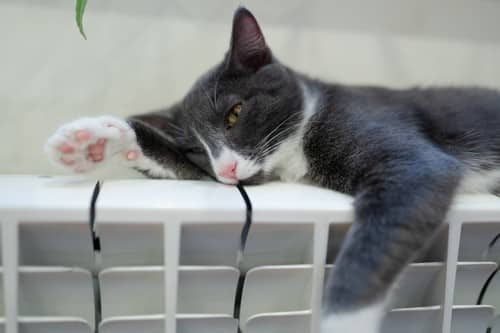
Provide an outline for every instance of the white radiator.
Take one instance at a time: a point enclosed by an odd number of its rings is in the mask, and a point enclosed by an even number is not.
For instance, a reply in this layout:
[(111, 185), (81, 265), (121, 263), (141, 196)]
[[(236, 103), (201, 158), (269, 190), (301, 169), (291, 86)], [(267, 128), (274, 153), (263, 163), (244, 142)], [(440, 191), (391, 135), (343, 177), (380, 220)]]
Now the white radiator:
[[(318, 333), (323, 282), (352, 218), (351, 198), (331, 191), (296, 184), (271, 184), (246, 188), (253, 206), (253, 221), (241, 264), (237, 265), (240, 234), (245, 221), (246, 206), (237, 188), (209, 182), (134, 180), (104, 182), (95, 202), (95, 224), (91, 227), (89, 214), (96, 183), (66, 177), (0, 176), (0, 203), (2, 278), (0, 293), (0, 333), (138, 333), (238, 333), (238, 326), (243, 333)], [(385, 319), (383, 333), (485, 333), (490, 325), (495, 333), (500, 333), (500, 320), (494, 320), (500, 310), (500, 274), (493, 278), (483, 297), (482, 305), (476, 305), (481, 290), (500, 260), (500, 240), (497, 245), (494, 239), (500, 232), (500, 198), (487, 195), (459, 196), (447, 218), (448, 223), (431, 247), (404, 274), (395, 293), (394, 308)], [(245, 272), (238, 319), (234, 316), (238, 282)]]

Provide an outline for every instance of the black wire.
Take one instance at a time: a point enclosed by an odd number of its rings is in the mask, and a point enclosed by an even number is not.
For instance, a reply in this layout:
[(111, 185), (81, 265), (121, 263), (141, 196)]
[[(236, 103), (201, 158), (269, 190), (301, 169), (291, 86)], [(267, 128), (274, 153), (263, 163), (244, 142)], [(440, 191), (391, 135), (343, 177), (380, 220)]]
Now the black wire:
[[(242, 184), (238, 184), (237, 187), (245, 203), (246, 207), (246, 214), (245, 223), (242, 229), (240, 236), (240, 245), (238, 253), (237, 265), (241, 273), (242, 269), (242, 259), (248, 238), (249, 233), (253, 218), (253, 211), (252, 204), (249, 197), (244, 188)], [(238, 280), (235, 298), (234, 310), (233, 315), (235, 319), (239, 319), (242, 298), (243, 290), (245, 279), (245, 274), (241, 274)], [(238, 328), (238, 332), (241, 332), (240, 328)]]
[(246, 218), (245, 223), (242, 230), (240, 238), (240, 250), (242, 254), (244, 250), (248, 239), (248, 237), (249, 232), (252, 222), (252, 217), (253, 211), (252, 204), (249, 197), (244, 188), (243, 185), (239, 184), (238, 183), (237, 187), (240, 193), (241, 194), (246, 206)]
[[(483, 299), (493, 279), (496, 275), (500, 269), (500, 267), (497, 267), (490, 275), (486, 281), (481, 289), (476, 305), (481, 305), (483, 301)], [(490, 251), (496, 243), (500, 238), (500, 233), (498, 233), (490, 242), (488, 245), (487, 253), (491, 252)]]
[[(94, 264), (96, 261), (96, 256), (99, 251), (100, 253), (101, 247), (100, 240), (95, 231), (96, 209), (97, 202), (102, 184), (98, 181), (95, 186), (92, 194), (91, 199), (89, 210), (89, 229), (91, 234), (94, 253)], [(98, 275), (96, 271), (92, 271), (92, 279), (94, 291), (94, 297), (95, 319), (95, 332), (97, 332), (100, 323), (102, 318), (102, 304), (100, 287), (98, 279)]]
[(243, 290), (245, 279), (245, 274), (241, 274), (239, 278), (237, 283), (237, 287), (235, 295), (235, 302), (233, 312), (233, 316), (235, 319), (239, 319), (241, 305), (242, 299)]
[(491, 249), (500, 238), (500, 233), (498, 233), (492, 240), (489, 244), (488, 247), (488, 252)]
[(500, 269), (500, 267), (497, 267), (490, 275), (484, 284), (480, 292), (476, 305), (482, 305), (483, 300), (486, 293), (493, 279), (499, 271)]
[[(482, 305), (484, 298), (489, 287), (494, 278), (498, 273), (500, 271), (500, 267), (497, 267), (490, 275), (482, 287), (477, 300), (476, 305)], [(490, 242), (488, 245), (487, 253), (490, 253), (489, 252), (500, 238), (500, 233), (498, 233)], [(491, 333), (492, 327), (488, 327), (486, 331), (486, 333)]]
[(96, 209), (97, 198), (98, 198), (101, 186), (99, 181), (98, 181), (95, 186), (92, 194), (90, 206), (89, 219), (89, 223), (91, 235), (93, 242), (93, 247), (94, 251), (100, 252), (101, 248), (100, 240), (95, 231), (95, 227)]

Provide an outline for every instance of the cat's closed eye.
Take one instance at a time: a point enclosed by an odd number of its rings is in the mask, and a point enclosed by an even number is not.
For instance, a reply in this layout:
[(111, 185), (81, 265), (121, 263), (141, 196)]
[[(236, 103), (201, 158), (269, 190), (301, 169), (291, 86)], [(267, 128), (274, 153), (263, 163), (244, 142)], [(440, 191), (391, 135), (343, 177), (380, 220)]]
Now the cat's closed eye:
[(235, 125), (239, 118), (239, 116), (242, 110), (242, 103), (240, 102), (231, 107), (231, 108), (227, 114), (226, 117), (226, 129), (228, 130), (232, 128)]
[(205, 152), (203, 148), (202, 147), (194, 146), (192, 147), (188, 147), (183, 150), (185, 154), (191, 154), (195, 155), (202, 154)]

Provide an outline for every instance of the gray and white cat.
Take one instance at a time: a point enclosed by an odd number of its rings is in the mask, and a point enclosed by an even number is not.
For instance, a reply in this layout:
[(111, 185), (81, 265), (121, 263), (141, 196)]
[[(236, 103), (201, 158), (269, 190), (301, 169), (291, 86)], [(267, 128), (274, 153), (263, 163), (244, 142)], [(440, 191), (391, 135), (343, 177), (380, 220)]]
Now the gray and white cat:
[(239, 8), (234, 16), (230, 48), (223, 61), (199, 79), (181, 102), (166, 110), (132, 117), (125, 120), (109, 116), (77, 120), (60, 128), (47, 142), (46, 150), (54, 162), (74, 172), (87, 172), (102, 165), (123, 163), (152, 177), (182, 179), (212, 178), (227, 184), (256, 184), (276, 179), (292, 182), (307, 182), (355, 196), (355, 219), (336, 262), (336, 269), (328, 278), (325, 294), (322, 333), (341, 332), (377, 333), (390, 290), (402, 270), (426, 244), (442, 223), (454, 194), (460, 189), (491, 190), (500, 183), (500, 93), (491, 90), (472, 88), (449, 88), (394, 90), (382, 88), (331, 84), (308, 78), (283, 65), (273, 56), (253, 15), (246, 8)]

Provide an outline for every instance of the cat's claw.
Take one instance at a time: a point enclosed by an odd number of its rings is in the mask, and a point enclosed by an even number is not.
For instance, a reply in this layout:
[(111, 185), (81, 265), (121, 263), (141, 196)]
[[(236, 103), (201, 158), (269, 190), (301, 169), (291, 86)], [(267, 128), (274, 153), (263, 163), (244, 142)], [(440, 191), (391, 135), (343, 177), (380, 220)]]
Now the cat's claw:
[(45, 146), (45, 150), (49, 156), (53, 163), (73, 172), (82, 173), (91, 171), (97, 167), (112, 159), (131, 164), (140, 158), (141, 150), (137, 143), (135, 133), (126, 121), (119, 118), (108, 116), (102, 116), (94, 118), (82, 118), (62, 126), (49, 138)]

